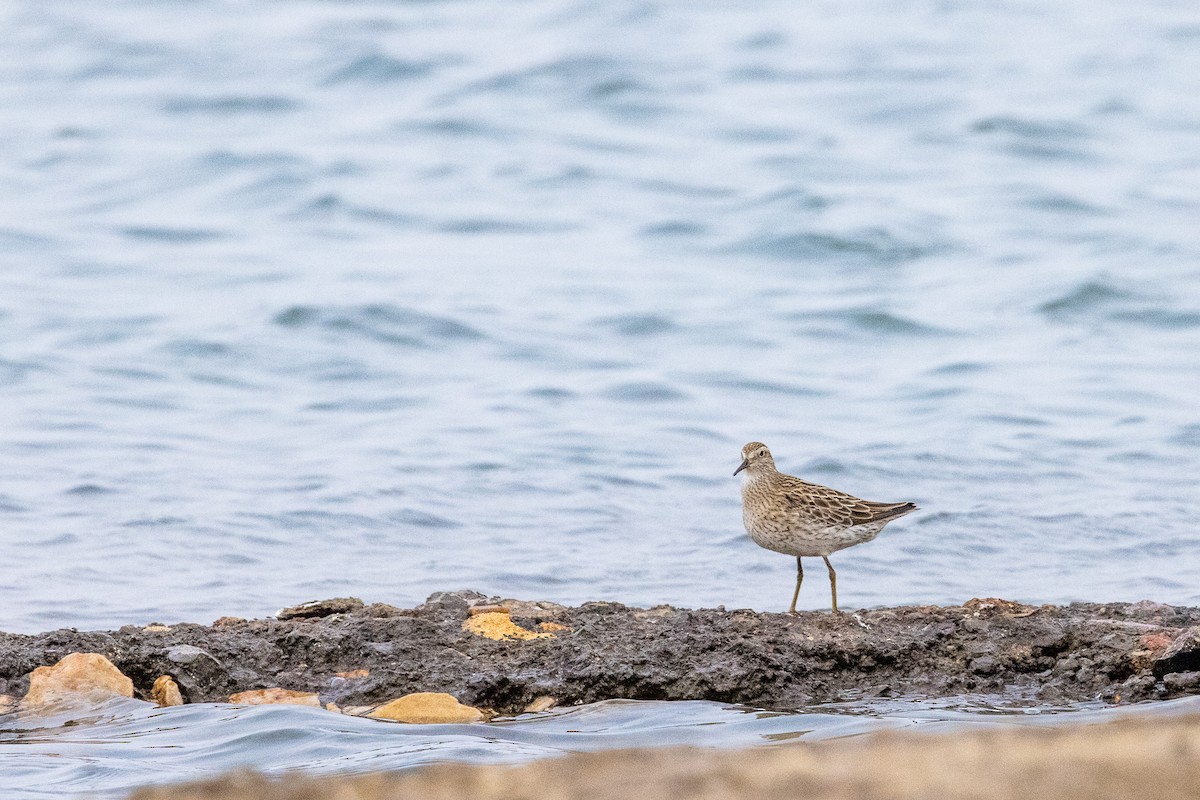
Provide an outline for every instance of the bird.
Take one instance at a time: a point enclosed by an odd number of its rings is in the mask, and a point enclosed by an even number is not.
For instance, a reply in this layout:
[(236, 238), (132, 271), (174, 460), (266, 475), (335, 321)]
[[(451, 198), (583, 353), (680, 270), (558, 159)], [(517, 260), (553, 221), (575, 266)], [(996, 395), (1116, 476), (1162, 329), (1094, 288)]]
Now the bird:
[(833, 614), (838, 614), (836, 573), (829, 559), (831, 553), (874, 539), (886, 524), (919, 508), (912, 502), (885, 503), (867, 501), (828, 487), (812, 483), (778, 471), (770, 451), (765, 444), (755, 441), (742, 447), (742, 461), (733, 474), (744, 473), (742, 480), (743, 520), (748, 536), (761, 547), (796, 557), (798, 575), (788, 614), (796, 614), (796, 605), (803, 577), (802, 557), (822, 557), (830, 577)]

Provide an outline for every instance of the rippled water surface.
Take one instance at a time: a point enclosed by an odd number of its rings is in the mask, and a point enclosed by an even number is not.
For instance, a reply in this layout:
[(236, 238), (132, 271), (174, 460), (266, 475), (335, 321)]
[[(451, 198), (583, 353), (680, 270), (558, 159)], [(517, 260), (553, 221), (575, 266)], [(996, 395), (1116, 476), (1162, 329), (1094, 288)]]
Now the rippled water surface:
[[(766, 440), (783, 469), (876, 500), (916, 500), (923, 510), (836, 559), (843, 606), (949, 602), (993, 594), (1035, 603), (1091, 599), (1199, 603), (1196, 475), (1200, 472), (1200, 8), (1180, 2), (942, 3), (635, 3), (285, 0), (275, 3), (9, 0), (0, 14), (0, 630), (21, 631), (262, 615), (299, 600), (346, 594), (404, 605), (455, 587), (536, 599), (784, 609), (795, 565), (743, 536), (734, 468), (745, 440)], [(801, 606), (826, 606), (824, 575), (807, 585)], [(275, 710), (240, 714), (240, 725), (275, 725)]]
[(607, 702), (487, 723), (448, 725), (407, 725), (339, 715), (317, 709), (294, 706), (239, 706), (200, 704), (161, 709), (136, 701), (121, 700), (83, 715), (67, 713), (52, 717), (0, 717), (0, 753), (6, 800), (38, 800), (85, 787), (90, 798), (119, 798), (138, 786), (212, 777), (234, 767), (252, 768), (271, 773), (302, 769), (311, 773), (341, 773), (397, 770), (443, 762), (515, 763), (573, 752), (620, 748), (688, 745), (719, 748), (780, 745), (802, 741), (817, 741), (899, 729), (944, 733), (980, 726), (1042, 725), (1063, 722), (1103, 722), (1131, 714), (1172, 715), (1200, 710), (1200, 698), (1116, 709), (1083, 706), (1054, 713), (996, 708), (964, 697), (937, 703), (894, 701), (875, 707), (819, 707), (802, 714), (783, 714), (703, 702)]

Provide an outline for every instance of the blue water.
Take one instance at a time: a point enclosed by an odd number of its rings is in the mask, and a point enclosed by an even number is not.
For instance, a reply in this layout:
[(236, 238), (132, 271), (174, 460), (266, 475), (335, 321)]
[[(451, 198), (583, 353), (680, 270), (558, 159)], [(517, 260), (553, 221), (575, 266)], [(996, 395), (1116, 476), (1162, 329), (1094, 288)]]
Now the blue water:
[[(1200, 467), (1200, 8), (1180, 2), (942, 3), (577, 3), (564, 0), (388, 2), (109, 2), (9, 0), (0, 13), (0, 630), (23, 631), (266, 615), (289, 603), (339, 594), (410, 606), (437, 590), (463, 588), (532, 599), (785, 609), (795, 565), (744, 537), (734, 470), (744, 441), (767, 441), (783, 469), (874, 500), (915, 500), (923, 510), (892, 525), (874, 542), (835, 556), (844, 608), (1001, 596), (1033, 603), (1087, 599), (1200, 603), (1196, 479)], [(827, 587), (812, 579), (800, 606), (826, 608)]]

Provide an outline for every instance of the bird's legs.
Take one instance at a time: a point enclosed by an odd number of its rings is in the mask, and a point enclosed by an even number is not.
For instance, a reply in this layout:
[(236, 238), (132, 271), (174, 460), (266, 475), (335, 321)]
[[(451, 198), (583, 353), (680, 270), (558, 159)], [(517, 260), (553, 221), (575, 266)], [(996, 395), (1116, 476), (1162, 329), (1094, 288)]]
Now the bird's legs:
[(793, 615), (796, 614), (796, 605), (803, 577), (803, 572), (801, 558), (797, 556), (797, 577), (795, 590), (788, 613)]
[(822, 556), (827, 567), (831, 583), (832, 605), (832, 610), (835, 614), (840, 613), (837, 606), (836, 573), (832, 565), (827, 556)]

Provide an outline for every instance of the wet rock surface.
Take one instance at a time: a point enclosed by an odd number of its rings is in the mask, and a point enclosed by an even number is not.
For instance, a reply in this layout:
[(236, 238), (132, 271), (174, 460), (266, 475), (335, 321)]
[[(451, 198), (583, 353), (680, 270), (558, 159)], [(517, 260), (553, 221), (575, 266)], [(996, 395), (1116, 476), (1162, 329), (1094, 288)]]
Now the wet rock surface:
[[(37, 635), (0, 634), (0, 694), (23, 696), (33, 670), (73, 652), (101, 653), (133, 680), (136, 696), (150, 699), (155, 681), (171, 675), (186, 702), (224, 701), (237, 692), (275, 688), (318, 694), (321, 705), (372, 706), (414, 692), (447, 692), (465, 704), (500, 713), (518, 713), (536, 702), (564, 705), (618, 698), (653, 700), (711, 700), (790, 710), (814, 703), (906, 695), (1000, 694), (1053, 704), (1095, 699), (1126, 702), (1199, 693), (1200, 609), (1148, 603), (1029, 607), (1001, 599), (973, 600), (962, 606), (882, 608), (835, 616), (823, 611), (789, 615), (725, 609), (631, 608), (615, 602), (595, 602), (572, 608), (549, 603), (490, 598), (473, 592), (441, 592), (413, 610), (381, 604), (344, 604), (345, 611), (283, 619), (222, 619), (212, 625), (128, 626), (109, 632), (56, 631)], [(479, 617), (507, 616), (509, 623), (480, 628)]]

